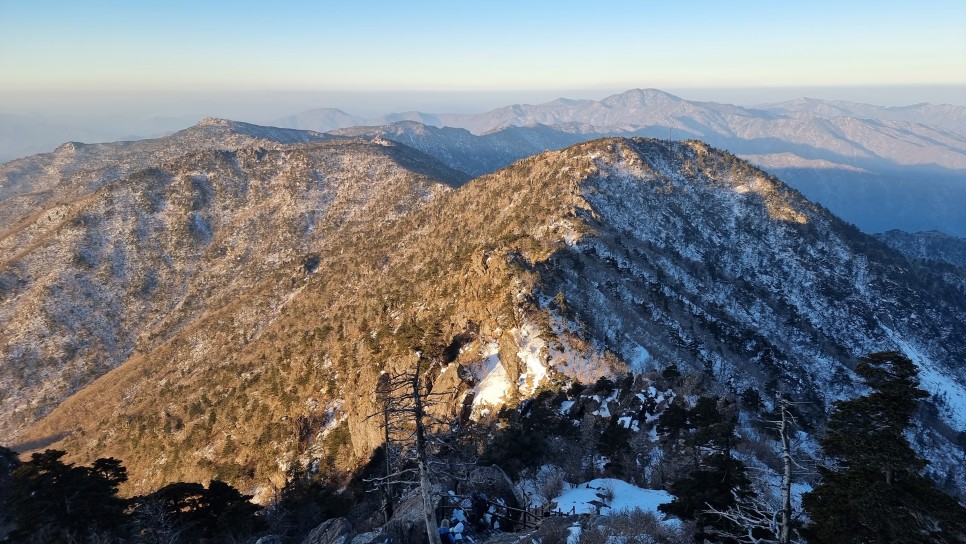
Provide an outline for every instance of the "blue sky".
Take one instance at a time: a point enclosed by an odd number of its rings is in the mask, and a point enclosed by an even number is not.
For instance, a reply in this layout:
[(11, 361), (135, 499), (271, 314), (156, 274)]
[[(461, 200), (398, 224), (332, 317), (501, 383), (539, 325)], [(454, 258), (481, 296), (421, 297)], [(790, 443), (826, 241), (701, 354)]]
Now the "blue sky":
[(499, 90), (751, 87), (910, 85), (966, 85), (966, 1), (728, 2), (611, 1), (606, 3), (501, 1), (345, 2), (100, 1), (0, 0), (0, 91), (161, 90), (240, 90), (495, 91)]

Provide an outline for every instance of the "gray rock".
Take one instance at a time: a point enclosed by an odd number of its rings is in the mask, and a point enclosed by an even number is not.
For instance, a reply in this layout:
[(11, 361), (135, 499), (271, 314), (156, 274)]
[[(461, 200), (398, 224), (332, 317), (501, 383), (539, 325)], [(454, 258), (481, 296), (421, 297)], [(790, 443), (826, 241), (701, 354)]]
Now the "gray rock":
[(360, 534), (352, 538), (350, 544), (387, 544), (391, 542), (389, 535), (381, 531), (374, 531)]
[(307, 537), (303, 540), (302, 544), (349, 544), (353, 538), (353, 530), (351, 524), (344, 518), (335, 518), (324, 522), (311, 531)]
[(422, 498), (419, 493), (413, 493), (401, 501), (397, 506), (393, 517), (385, 527), (390, 541), (396, 544), (422, 544), (426, 542), (427, 536), (423, 514), (424, 512)]

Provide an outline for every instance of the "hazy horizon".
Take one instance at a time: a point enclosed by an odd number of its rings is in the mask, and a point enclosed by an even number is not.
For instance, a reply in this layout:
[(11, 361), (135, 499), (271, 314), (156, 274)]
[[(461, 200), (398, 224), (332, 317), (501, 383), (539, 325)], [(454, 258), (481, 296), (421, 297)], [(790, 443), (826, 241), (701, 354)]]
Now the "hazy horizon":
[[(560, 98), (599, 100), (629, 89), (590, 89), (451, 91), (98, 91), (45, 92), (0, 91), (0, 162), (49, 151), (67, 141), (94, 143), (159, 137), (190, 126), (207, 117), (217, 117), (258, 124), (271, 124), (283, 117), (319, 108), (335, 108), (356, 116), (371, 118), (408, 111), (475, 114), (514, 104), (540, 104)], [(966, 85), (899, 86), (714, 88), (659, 88), (687, 100), (724, 103), (747, 107), (808, 97), (826, 100), (842, 100), (888, 107), (907, 106), (924, 102), (966, 106)], [(658, 88), (642, 85), (634, 88)]]
[(132, 111), (153, 112), (157, 115), (194, 115), (205, 112), (238, 111), (249, 117), (265, 116), (265, 120), (318, 108), (332, 108), (362, 116), (375, 116), (406, 111), (421, 111), (429, 113), (478, 113), (513, 104), (540, 104), (560, 98), (598, 100), (633, 89), (654, 88), (688, 100), (716, 102), (748, 107), (806, 97), (827, 100), (842, 100), (888, 107), (902, 107), (921, 103), (948, 104), (966, 107), (966, 85), (778, 86), (744, 87), (670, 87), (643, 84), (621, 88), (563, 89), (446, 90), (384, 90), (364, 89), (344, 90), (195, 90), (191, 91), (91, 90), (58, 91), (54, 90), (0, 91), (0, 113), (16, 115), (33, 114), (125, 114)]

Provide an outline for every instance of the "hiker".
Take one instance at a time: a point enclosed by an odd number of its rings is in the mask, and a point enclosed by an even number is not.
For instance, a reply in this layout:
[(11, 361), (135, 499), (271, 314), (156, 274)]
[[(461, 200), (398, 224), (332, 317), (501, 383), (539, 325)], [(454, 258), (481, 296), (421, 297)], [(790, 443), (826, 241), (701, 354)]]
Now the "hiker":
[(478, 530), (484, 530), (488, 528), (485, 517), (488, 504), (486, 495), (481, 492), (477, 491), (471, 495), (472, 509), (472, 514), (471, 521)]
[(453, 526), (450, 530), (450, 534), (454, 542), (458, 544), (462, 541), (463, 537), (463, 532), (465, 528), (463, 521), (457, 521), (456, 525)]
[(438, 529), (440, 540), (442, 544), (455, 544), (455, 539), (450, 529), (450, 523), (449, 519), (443, 519)]

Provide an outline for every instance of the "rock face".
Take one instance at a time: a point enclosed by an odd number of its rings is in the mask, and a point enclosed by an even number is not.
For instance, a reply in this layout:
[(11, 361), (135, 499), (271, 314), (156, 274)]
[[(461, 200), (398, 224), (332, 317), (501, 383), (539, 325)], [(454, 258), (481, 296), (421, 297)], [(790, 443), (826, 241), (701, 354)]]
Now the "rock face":
[(420, 493), (414, 493), (401, 501), (396, 508), (393, 517), (384, 528), (385, 533), (389, 536), (389, 541), (401, 544), (420, 544), (428, 541), (422, 499)]
[[(400, 541), (393, 541), (389, 535), (381, 531), (375, 531), (359, 534), (355, 533), (349, 521), (344, 518), (336, 518), (327, 520), (311, 531), (302, 542), (302, 544), (386, 544), (390, 542), (402, 542)], [(425, 537), (425, 530), (421, 536)], [(423, 542), (422, 540), (412, 542)]]
[[(935, 398), (938, 420), (917, 429), (917, 439), (938, 473), (959, 465), (960, 456), (947, 429), (966, 429), (966, 368), (966, 298), (936, 275), (848, 225), (752, 165), (702, 143), (613, 138), (593, 141), (531, 157), (462, 185), (437, 183), (452, 171), (409, 148), (381, 141), (306, 144), (258, 155), (257, 151), (227, 153), (212, 177), (192, 163), (164, 172), (165, 187), (180, 184), (176, 218), (187, 243), (167, 250), (171, 254), (197, 246), (206, 257), (187, 277), (202, 279), (161, 319), (172, 325), (151, 328), (123, 363), (22, 433), (23, 441), (64, 437), (56, 443), (82, 459), (111, 454), (126, 461), (135, 491), (170, 481), (218, 477), (249, 486), (279, 484), (290, 466), (336, 460), (343, 470), (361, 465), (380, 442), (374, 391), (380, 373), (411, 370), (416, 348), (429, 341), (442, 346), (440, 361), (425, 375), (447, 387), (449, 415), (468, 414), (483, 420), (552, 383), (676, 367), (705, 373), (724, 393), (754, 388), (766, 396), (780, 389), (808, 402), (807, 414), (818, 422), (834, 400), (855, 394), (851, 369), (856, 356), (879, 350), (902, 350), (920, 366), (924, 386)], [(72, 271), (70, 277), (89, 282), (108, 275), (107, 261), (98, 256), (90, 272)], [(249, 198), (217, 188), (220, 179), (247, 180), (250, 171)], [(162, 259), (132, 277), (165, 267)], [(20, 304), (25, 294), (5, 297), (5, 304)], [(287, 203), (258, 208), (260, 201)]]
[(353, 530), (351, 524), (345, 518), (334, 518), (326, 521), (311, 531), (307, 537), (302, 542), (302, 544), (349, 544), (352, 542)]

